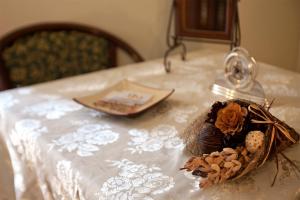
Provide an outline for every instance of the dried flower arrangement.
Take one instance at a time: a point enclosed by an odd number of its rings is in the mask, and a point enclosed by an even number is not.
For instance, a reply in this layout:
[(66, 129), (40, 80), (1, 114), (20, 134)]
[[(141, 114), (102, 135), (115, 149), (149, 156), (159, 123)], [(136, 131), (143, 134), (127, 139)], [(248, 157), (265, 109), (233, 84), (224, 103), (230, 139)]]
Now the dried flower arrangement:
[(278, 154), (282, 155), (294, 167), (300, 172), (299, 168), (285, 155), (282, 151), (299, 140), (299, 134), (292, 128), (272, 115), (269, 111), (269, 109), (252, 102), (244, 100), (231, 100), (224, 102), (217, 102), (213, 104), (209, 113), (203, 118), (202, 116), (195, 120), (184, 132), (184, 137), (188, 150), (195, 155), (188, 160), (182, 169), (189, 171), (194, 175), (202, 177), (200, 184), (200, 188), (205, 188), (218, 183), (222, 183), (228, 180), (233, 180), (241, 177), (258, 167), (264, 164), (271, 156), (275, 156), (277, 163), (277, 172), (273, 180), (272, 186), (275, 182), (278, 171)]

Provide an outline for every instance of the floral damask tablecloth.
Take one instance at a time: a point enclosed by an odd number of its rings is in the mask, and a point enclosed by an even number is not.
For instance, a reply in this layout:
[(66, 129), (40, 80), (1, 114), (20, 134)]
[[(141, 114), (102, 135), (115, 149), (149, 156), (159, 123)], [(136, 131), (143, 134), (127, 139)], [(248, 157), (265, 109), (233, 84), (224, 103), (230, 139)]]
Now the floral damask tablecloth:
[[(82, 200), (105, 199), (238, 199), (300, 199), (300, 183), (299, 178), (285, 160), (280, 160), (280, 171), (275, 186), (270, 187), (276, 168), (274, 162), (270, 161), (253, 173), (237, 181), (220, 185), (204, 190), (198, 188), (199, 180), (191, 175), (178, 170), (183, 166), (189, 155), (184, 151), (184, 145), (179, 136), (190, 122), (196, 117), (207, 110), (214, 101), (224, 99), (211, 93), (209, 88), (212, 84), (217, 73), (221, 73), (224, 53), (206, 50), (189, 54), (187, 62), (181, 62), (177, 57), (173, 58), (172, 74), (166, 74), (160, 60), (120, 67), (115, 69), (98, 72), (24, 88), (15, 89), (0, 93), (0, 134), (10, 155), (10, 161), (13, 167), (16, 199), (78, 199)], [(84, 107), (72, 101), (72, 97), (92, 94), (125, 78), (156, 88), (174, 88), (175, 92), (170, 98), (137, 117), (132, 118), (110, 116)], [(300, 132), (300, 74), (277, 68), (260, 62), (260, 71), (258, 79), (262, 84), (269, 99), (275, 98), (271, 112)], [(286, 151), (286, 154), (298, 164), (300, 164), (300, 148), (298, 144)]]

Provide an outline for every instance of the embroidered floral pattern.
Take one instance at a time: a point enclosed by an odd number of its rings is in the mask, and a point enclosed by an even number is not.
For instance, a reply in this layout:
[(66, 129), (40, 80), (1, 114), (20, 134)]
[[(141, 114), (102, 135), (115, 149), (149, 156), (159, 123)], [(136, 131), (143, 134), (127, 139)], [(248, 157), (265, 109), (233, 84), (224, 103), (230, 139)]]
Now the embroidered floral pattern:
[(47, 128), (42, 126), (41, 122), (39, 120), (31, 119), (23, 119), (25, 120), (16, 121), (15, 126), (10, 135), (12, 143), (14, 146), (18, 146), (18, 148), (17, 148), (19, 152), (20, 153), (24, 154), (26, 159), (35, 162), (37, 158), (39, 158), (40, 154), (40, 150), (37, 148), (36, 141), (41, 134), (44, 133), (48, 132)]
[(271, 96), (286, 96), (295, 97), (299, 96), (299, 92), (294, 88), (289, 87), (291, 86), (280, 84), (273, 84), (267, 85), (263, 85), (265, 92)]
[(193, 105), (184, 105), (172, 102), (166, 101), (165, 101), (156, 106), (150, 111), (152, 116), (157, 117), (155, 116), (160, 116), (166, 114), (167, 117), (172, 119), (173, 120), (178, 123), (184, 123), (188, 122), (190, 116), (198, 111), (199, 109), (197, 106)]
[(187, 106), (189, 107), (182, 108), (178, 108), (174, 107), (172, 111), (171, 109), (170, 115), (174, 120), (175, 122), (180, 123), (186, 123), (188, 121), (188, 117), (192, 114), (196, 112), (199, 109), (195, 106)]
[(129, 150), (133, 153), (152, 152), (157, 151), (163, 148), (172, 149), (179, 148), (177, 149), (182, 149), (184, 146), (183, 142), (180, 138), (175, 135), (177, 135), (177, 131), (174, 126), (166, 125), (159, 125), (151, 130), (150, 132), (144, 129), (131, 129), (128, 133), (132, 136), (130, 142), (128, 142), (128, 146), (133, 146), (126, 149)]
[(135, 164), (134, 162), (124, 159), (120, 161), (112, 161), (108, 160), (107, 162), (111, 163), (111, 165), (120, 169), (118, 176), (112, 177), (102, 184), (102, 188), (100, 189), (103, 195), (103, 199), (116, 199), (114, 200), (123, 199), (146, 199), (148, 200), (153, 199), (152, 196), (163, 193), (170, 190), (175, 185), (173, 178), (168, 176), (164, 175), (159, 167), (153, 166), (149, 167), (143, 164)]
[(60, 93), (71, 92), (76, 92), (93, 91), (98, 91), (104, 88), (107, 84), (106, 82), (100, 82), (98, 83), (89, 83), (81, 85), (78, 85), (74, 86), (74, 84), (69, 84), (65, 86), (58, 90)]
[(58, 199), (65, 199), (69, 198), (73, 199), (77, 199), (79, 195), (80, 199), (84, 200), (84, 196), (83, 196), (79, 186), (78, 187), (78, 183), (81, 179), (80, 173), (73, 170), (71, 161), (61, 160), (56, 165), (56, 170), (57, 178), (53, 179), (54, 184), (52, 185), (56, 188), (55, 191)]
[(60, 151), (65, 151), (71, 152), (75, 151), (80, 156), (91, 156), (95, 154), (92, 152), (100, 151), (99, 146), (107, 145), (114, 142), (118, 140), (119, 134), (112, 131), (110, 126), (106, 125), (94, 124), (87, 124), (89, 125), (84, 125), (73, 133), (69, 133), (60, 137), (59, 139), (53, 141), (50, 150), (54, 146), (58, 146)]
[(24, 111), (24, 112), (29, 114), (32, 115), (42, 116), (47, 118), (48, 119), (58, 119), (65, 115), (66, 113), (76, 111), (81, 109), (83, 107), (82, 106), (70, 100), (62, 99), (54, 99), (56, 100), (51, 100), (36, 104), (25, 108)]
[(292, 76), (287, 76), (286, 74), (282, 74), (277, 72), (278, 73), (262, 73), (261, 75), (263, 80), (269, 82), (271, 82), (276, 84), (277, 83), (284, 84), (282, 85), (290, 84), (293, 78)]
[(277, 106), (271, 107), (271, 113), (275, 116), (279, 118), (283, 121), (284, 121), (288, 124), (293, 127), (297, 127), (297, 126), (299, 123), (298, 116), (300, 111), (300, 107), (296, 107), (284, 105), (282, 106)]
[(184, 79), (186, 80), (175, 80), (177, 81), (171, 80), (165, 81), (162, 86), (162, 87), (167, 88), (175, 88), (176, 92), (179, 93), (184, 93), (187, 91), (192, 92), (196, 92), (201, 95), (204, 95), (204, 92), (201, 92), (205, 90), (202, 84), (195, 80), (190, 80)]
[(13, 106), (18, 103), (19, 103), (19, 100), (15, 98), (14, 97), (12, 94), (8, 93), (4, 93), (6, 92), (0, 94), (0, 109), (4, 109), (9, 108)]
[(201, 178), (202, 177), (195, 176), (190, 173), (186, 171), (185, 170), (184, 175), (187, 179), (193, 180), (195, 182), (189, 182), (189, 185), (191, 185), (192, 189), (190, 189), (190, 192), (195, 192), (200, 190), (199, 185)]
[(97, 111), (91, 109), (88, 114), (90, 116), (94, 118), (100, 118), (104, 116), (109, 117), (109, 115), (108, 115), (105, 113), (104, 113)]
[(70, 119), (70, 124), (74, 126), (81, 126), (86, 125), (91, 123), (91, 121), (86, 119), (84, 120), (76, 119), (72, 119), (71, 121)]
[(17, 90), (18, 94), (23, 95), (27, 95), (32, 94), (33, 89), (31, 88), (25, 87), (21, 87), (23, 88), (18, 88)]
[[(295, 168), (285, 159), (279, 159), (280, 173), (279, 174), (278, 181), (280, 185), (282, 185), (286, 184), (293, 179), (298, 179), (299, 177)], [(300, 167), (300, 161), (294, 160), (293, 161), (296, 165), (296, 166)]]

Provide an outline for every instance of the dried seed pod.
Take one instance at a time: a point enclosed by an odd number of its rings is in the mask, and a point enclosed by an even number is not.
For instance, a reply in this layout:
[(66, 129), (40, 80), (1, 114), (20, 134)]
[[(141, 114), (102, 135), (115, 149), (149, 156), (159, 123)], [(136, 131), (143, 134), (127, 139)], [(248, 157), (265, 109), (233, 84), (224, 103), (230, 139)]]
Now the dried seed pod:
[(236, 160), (234, 160), (230, 161), (236, 165), (232, 168), (233, 172), (236, 172), (240, 170), (241, 166), (242, 166), (240, 162)]
[(198, 141), (200, 153), (204, 154), (209, 154), (209, 153), (222, 150), (223, 146), (223, 142), (224, 134), (221, 133), (214, 125), (209, 123), (205, 123), (202, 128), (199, 132), (198, 137)]
[(238, 157), (237, 151), (231, 148), (224, 148), (222, 152), (222, 154), (225, 158), (225, 161), (229, 161), (236, 160)]
[(246, 148), (250, 153), (254, 153), (260, 148), (264, 145), (264, 138), (265, 136), (263, 132), (259, 131), (250, 131), (246, 136), (245, 142)]
[(252, 155), (251, 159), (244, 169), (238, 174), (239, 175), (234, 178), (235, 179), (237, 179), (245, 175), (254, 169), (259, 165), (259, 162), (264, 154), (264, 147), (263, 147), (261, 148)]
[[(193, 176), (194, 175), (200, 176), (204, 178), (200, 183), (200, 187), (205, 188), (211, 186), (211, 185), (220, 183), (233, 178), (238, 175), (240, 170), (242, 166), (242, 163), (234, 159), (230, 159), (234, 156), (233, 155), (237, 157), (241, 154), (241, 150), (236, 150), (229, 148), (224, 148), (222, 152), (212, 152), (211, 154), (207, 154), (197, 157), (192, 157), (185, 165), (183, 169), (188, 171), (192, 171)], [(225, 161), (228, 157), (230, 161)]]
[[(186, 164), (184, 169), (204, 178), (201, 180), (200, 187), (206, 187), (229, 180), (234, 180), (239, 178), (250, 172), (265, 163), (268, 158), (276, 153), (281, 151), (299, 141), (300, 137), (298, 133), (292, 128), (272, 115), (269, 111), (262, 106), (252, 102), (244, 100), (232, 100), (225, 102), (218, 102), (214, 104), (207, 115), (200, 116), (184, 131), (183, 138), (185, 140), (187, 149), (199, 158), (191, 160)], [(242, 127), (230, 129), (235, 134), (227, 134), (225, 125), (220, 126), (217, 128), (215, 123), (217, 119), (217, 114), (219, 110), (224, 108), (231, 102), (241, 105), (242, 109), (247, 109), (247, 112), (241, 111), (243, 118)], [(222, 134), (220, 127), (226, 134)]]
[(229, 168), (233, 167), (234, 164), (231, 162), (225, 162), (224, 165), (225, 168)]

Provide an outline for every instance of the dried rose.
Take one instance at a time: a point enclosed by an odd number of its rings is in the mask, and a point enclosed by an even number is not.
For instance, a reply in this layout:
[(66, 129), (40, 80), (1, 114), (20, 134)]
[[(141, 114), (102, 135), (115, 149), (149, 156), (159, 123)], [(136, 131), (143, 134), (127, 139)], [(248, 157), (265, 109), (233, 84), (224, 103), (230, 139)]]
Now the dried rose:
[(234, 102), (230, 102), (225, 108), (219, 110), (217, 114), (217, 118), (215, 124), (216, 127), (220, 129), (222, 133), (227, 134), (233, 135), (238, 132), (242, 131), (244, 121), (247, 114), (247, 109)]

